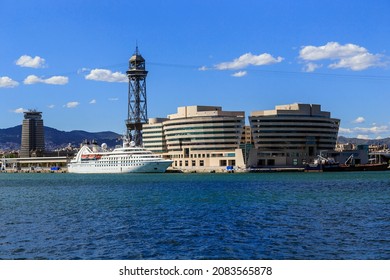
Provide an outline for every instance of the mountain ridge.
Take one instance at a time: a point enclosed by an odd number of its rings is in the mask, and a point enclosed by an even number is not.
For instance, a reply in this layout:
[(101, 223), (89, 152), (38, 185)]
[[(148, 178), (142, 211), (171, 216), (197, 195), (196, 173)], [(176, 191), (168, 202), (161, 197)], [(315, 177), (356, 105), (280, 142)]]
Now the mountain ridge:
[[(95, 140), (99, 143), (106, 143), (110, 147), (115, 147), (115, 145), (119, 144), (118, 139), (122, 136), (114, 132), (109, 131), (97, 132), (89, 132), (81, 130), (65, 131), (58, 130), (50, 127), (44, 126), (45, 144), (45, 149), (49, 151), (65, 147), (69, 145), (78, 147), (85, 139), (90, 140)], [(5, 150), (17, 150), (20, 148), (21, 142), (22, 124), (14, 127), (4, 129), (0, 129), (0, 149)]]
[(363, 144), (370, 145), (385, 145), (390, 146), (390, 137), (381, 139), (366, 139), (354, 138), (350, 138), (342, 136), (339, 136), (337, 142), (341, 144), (350, 143), (360, 145), (365, 145)]
[[(70, 144), (77, 147), (86, 139), (89, 140), (95, 140), (99, 143), (106, 143), (110, 147), (114, 147), (120, 143), (118, 140), (122, 135), (110, 131), (96, 132), (89, 132), (81, 130), (63, 131), (50, 127), (44, 126), (45, 142), (45, 146), (47, 151), (63, 148)], [(0, 129), (0, 150), (20, 150), (21, 139), (22, 125), (18, 125), (10, 128)], [(338, 143), (349, 143), (361, 145), (361, 144), (376, 145), (384, 145), (390, 146), (390, 138), (378, 139), (368, 139), (350, 138), (342, 136), (338, 136)]]

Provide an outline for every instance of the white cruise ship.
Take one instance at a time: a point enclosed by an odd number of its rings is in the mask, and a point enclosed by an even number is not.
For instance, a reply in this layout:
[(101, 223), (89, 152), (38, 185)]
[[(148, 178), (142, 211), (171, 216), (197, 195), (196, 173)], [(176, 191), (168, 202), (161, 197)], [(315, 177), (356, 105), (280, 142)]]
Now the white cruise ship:
[(172, 160), (168, 160), (152, 153), (152, 152), (140, 147), (135, 147), (134, 142), (129, 145), (124, 141), (123, 147), (114, 149), (113, 151), (108, 151), (106, 145), (102, 143), (101, 147), (96, 144), (84, 144), (79, 151), (76, 156), (72, 159), (68, 165), (68, 172), (71, 173), (163, 173), (172, 164)]

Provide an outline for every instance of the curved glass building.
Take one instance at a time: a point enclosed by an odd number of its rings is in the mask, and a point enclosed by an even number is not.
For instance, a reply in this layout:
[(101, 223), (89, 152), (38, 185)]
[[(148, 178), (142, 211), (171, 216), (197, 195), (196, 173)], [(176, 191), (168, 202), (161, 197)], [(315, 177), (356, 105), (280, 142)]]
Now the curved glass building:
[(336, 144), (340, 120), (331, 117), (330, 112), (321, 111), (321, 105), (305, 104), (277, 105), (274, 110), (269, 110), (252, 112), (249, 118), (254, 142), (255, 149), (251, 153), (249, 162), (249, 166), (255, 167), (268, 166), (287, 166), (300, 167), (310, 162), (323, 151), (328, 150), (333, 150)]
[(245, 113), (241, 111), (222, 111), (222, 108), (217, 106), (188, 106), (184, 107), (179, 107), (176, 114), (168, 115), (168, 119), (150, 119), (149, 124), (143, 126), (143, 139), (144, 147), (155, 152), (162, 152), (164, 156), (174, 160), (173, 166), (182, 169), (226, 169), (227, 166), (245, 168), (240, 142), (244, 126)]

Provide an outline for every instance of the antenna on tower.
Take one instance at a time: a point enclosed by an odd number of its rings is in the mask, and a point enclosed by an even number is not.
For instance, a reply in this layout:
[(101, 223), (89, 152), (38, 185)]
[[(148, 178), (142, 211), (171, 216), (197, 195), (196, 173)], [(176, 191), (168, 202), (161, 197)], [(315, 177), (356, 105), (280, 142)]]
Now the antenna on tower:
[(138, 41), (136, 39), (136, 49), (135, 54), (138, 55), (139, 55), (138, 45)]

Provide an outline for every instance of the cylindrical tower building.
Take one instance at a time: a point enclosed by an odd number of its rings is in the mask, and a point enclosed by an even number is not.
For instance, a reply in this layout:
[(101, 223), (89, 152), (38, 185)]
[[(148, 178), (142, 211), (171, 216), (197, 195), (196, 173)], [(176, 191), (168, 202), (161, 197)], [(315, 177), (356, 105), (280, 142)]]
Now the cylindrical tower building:
[(38, 112), (34, 110), (29, 110), (31, 111), (24, 112), (24, 118), (22, 126), (22, 132), (21, 147), (19, 156), (21, 157), (42, 156), (45, 148), (44, 135), (44, 129), (42, 117), (42, 112)]

